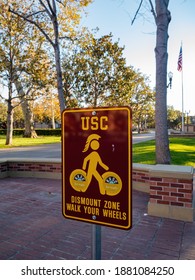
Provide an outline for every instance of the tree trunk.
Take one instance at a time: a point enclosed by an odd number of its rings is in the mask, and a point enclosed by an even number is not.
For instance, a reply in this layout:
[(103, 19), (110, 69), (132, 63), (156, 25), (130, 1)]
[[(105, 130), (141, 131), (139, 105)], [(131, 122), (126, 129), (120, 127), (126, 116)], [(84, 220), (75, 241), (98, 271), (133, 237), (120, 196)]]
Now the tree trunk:
[(61, 112), (66, 108), (64, 94), (63, 90), (62, 77), (61, 65), (60, 58), (60, 52), (59, 45), (57, 44), (54, 49), (55, 53), (56, 70), (57, 74), (57, 81), (58, 93), (58, 97), (60, 105), (60, 110)]
[(10, 99), (6, 102), (8, 102), (7, 120), (7, 128), (6, 139), (6, 143), (4, 144), (8, 145), (12, 145), (13, 131), (13, 108), (11, 103), (11, 99)]
[[(59, 99), (60, 107), (60, 111), (62, 112), (66, 107), (66, 101), (64, 96), (63, 87), (62, 77), (61, 62), (60, 53), (59, 34), (59, 29), (58, 24), (57, 15), (56, 13), (52, 20), (53, 24), (55, 40), (55, 42), (53, 45), (55, 56), (55, 61), (57, 77), (58, 98)], [(53, 2), (54, 7), (53, 7), (55, 12), (56, 10), (56, 6), (55, 2)]]
[(30, 107), (29, 100), (23, 99), (25, 100), (21, 103), (22, 107), (23, 114), (25, 122), (25, 126), (24, 135), (25, 138), (36, 138), (38, 137), (36, 132), (34, 128), (34, 122), (33, 115), (32, 111)]
[(169, 0), (156, 0), (156, 23), (157, 27), (156, 46), (155, 50), (156, 60), (156, 98), (155, 119), (156, 141), (156, 164), (170, 164), (171, 158), (170, 159), (169, 141), (168, 137), (167, 116), (167, 66), (168, 56), (167, 52), (168, 32), (168, 26), (171, 19), (170, 13), (168, 9)]
[(33, 115), (32, 111), (30, 107), (30, 101), (25, 98), (26, 96), (19, 78), (15, 80), (14, 83), (18, 93), (18, 95), (21, 101), (21, 103), (24, 119), (25, 126), (24, 131), (24, 137), (29, 138), (37, 138), (37, 136), (36, 132), (34, 128), (34, 124)]
[(55, 129), (55, 116), (54, 109), (53, 96), (51, 92), (51, 125), (52, 129)]
[[(10, 77), (8, 91), (7, 108), (7, 126), (6, 141), (5, 145), (12, 145), (13, 133), (13, 114), (12, 97), (12, 90), (13, 92), (12, 83), (12, 74), (10, 74)], [(11, 67), (10, 67), (11, 69), (13, 68)], [(12, 71), (9, 72), (12, 73)]]

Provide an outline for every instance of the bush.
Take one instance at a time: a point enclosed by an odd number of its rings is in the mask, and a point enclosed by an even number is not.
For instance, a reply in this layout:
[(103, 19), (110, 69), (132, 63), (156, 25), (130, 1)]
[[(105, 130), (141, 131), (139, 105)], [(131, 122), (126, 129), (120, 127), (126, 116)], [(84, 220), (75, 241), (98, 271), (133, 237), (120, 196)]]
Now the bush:
[[(38, 136), (61, 136), (61, 129), (37, 129), (35, 130)], [(24, 134), (24, 129), (14, 129), (13, 132), (13, 136), (23, 136)], [(0, 129), (0, 135), (6, 135), (7, 130), (5, 129)]]
[(61, 129), (37, 129), (35, 130), (38, 136), (61, 136)]
[(22, 129), (14, 129), (13, 132), (13, 136), (23, 136), (24, 134), (24, 130)]
[(4, 129), (0, 129), (0, 135), (6, 135), (6, 130)]

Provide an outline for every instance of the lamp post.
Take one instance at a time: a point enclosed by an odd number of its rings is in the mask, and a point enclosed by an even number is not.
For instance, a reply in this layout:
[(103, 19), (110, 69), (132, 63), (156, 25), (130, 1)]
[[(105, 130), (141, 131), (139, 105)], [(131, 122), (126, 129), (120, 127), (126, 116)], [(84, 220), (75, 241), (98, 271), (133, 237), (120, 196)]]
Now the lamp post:
[(190, 111), (187, 112), (186, 110), (185, 112), (187, 116), (186, 120), (187, 128), (187, 133), (189, 129), (188, 130), (189, 126), (189, 121), (188, 117), (190, 113)]
[(167, 89), (169, 86), (171, 90), (172, 86), (172, 83), (173, 73), (170, 71), (168, 74), (169, 82), (167, 86)]

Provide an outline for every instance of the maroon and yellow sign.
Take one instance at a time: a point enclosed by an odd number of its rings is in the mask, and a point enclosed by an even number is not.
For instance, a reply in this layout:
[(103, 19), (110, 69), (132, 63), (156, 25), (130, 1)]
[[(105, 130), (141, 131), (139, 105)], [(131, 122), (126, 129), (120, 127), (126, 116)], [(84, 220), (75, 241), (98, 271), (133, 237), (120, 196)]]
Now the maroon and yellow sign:
[(132, 221), (132, 199), (131, 195), (132, 189), (131, 169), (132, 156), (131, 147), (132, 143), (131, 128), (131, 111), (129, 107), (119, 107), (103, 108), (73, 109), (68, 109), (62, 112), (62, 175), (63, 215), (67, 218), (124, 229), (130, 229)]

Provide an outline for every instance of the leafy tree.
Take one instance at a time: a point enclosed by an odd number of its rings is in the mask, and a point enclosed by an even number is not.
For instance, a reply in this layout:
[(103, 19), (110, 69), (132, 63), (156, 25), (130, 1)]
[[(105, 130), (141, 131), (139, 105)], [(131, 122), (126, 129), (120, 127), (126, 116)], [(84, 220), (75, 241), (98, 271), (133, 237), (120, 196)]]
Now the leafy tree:
[[(24, 126), (24, 116), (23, 112), (22, 107), (21, 105), (17, 106), (16, 106), (13, 113), (13, 120), (14, 118), (13, 128), (23, 128)], [(18, 101), (14, 101), (13, 103), (17, 102)]]
[[(7, 102), (8, 106), (7, 133), (6, 144), (11, 145), (12, 140), (13, 120), (13, 112), (15, 107), (22, 103), (22, 107), (25, 121), (25, 131), (24, 136), (31, 137), (37, 137), (33, 127), (33, 120), (30, 103), (42, 88), (48, 83), (46, 79), (49, 67), (47, 56), (42, 46), (44, 41), (39, 37), (37, 35), (37, 31), (31, 27), (18, 17), (13, 16), (8, 10), (8, 3), (12, 3), (16, 6), (15, 1), (8, 1), (4, 0), (0, 4), (1, 9), (0, 16), (1, 41), (0, 52), (0, 56), (1, 60), (0, 65), (0, 69), (1, 77), (4, 83), (8, 88), (8, 95)], [(12, 102), (15, 100), (19, 102)]]
[(6, 127), (6, 121), (7, 111), (7, 107), (5, 103), (0, 99), (0, 127), (1, 129), (5, 129)]
[(49, 94), (51, 95), (44, 96), (42, 97), (34, 103), (33, 112), (34, 116), (34, 120), (37, 122), (39, 122), (44, 123), (42, 122), (49, 123), (53, 128), (55, 127), (55, 123), (56, 121), (60, 122), (61, 118), (59, 103), (59, 101), (56, 95), (57, 94)]
[(60, 38), (66, 38), (72, 36), (72, 33), (74, 33), (74, 28), (79, 22), (81, 10), (88, 5), (92, 0), (80, 0), (76, 1), (70, 0), (29, 0), (28, 3), (26, 2), (20, 5), (20, 8), (16, 9), (14, 6), (10, 5), (10, 11), (16, 15), (20, 16), (21, 18), (37, 27), (46, 40), (52, 47), (54, 51), (57, 82), (58, 95), (60, 106), (62, 112), (66, 107), (63, 89), (62, 78), (61, 64), (60, 47)]
[(133, 114), (133, 122), (137, 127), (139, 132), (145, 123), (146, 115), (148, 119), (153, 117), (155, 93), (150, 89), (148, 77), (144, 75), (137, 70), (133, 69), (133, 67), (128, 67), (126, 66), (121, 73), (121, 77), (116, 84), (116, 86), (113, 90), (108, 98), (107, 97), (106, 105), (130, 105), (132, 109)]
[[(95, 38), (91, 33), (87, 41), (83, 42), (79, 45), (77, 44), (73, 50), (64, 56), (64, 59), (62, 63), (62, 67), (64, 70), (63, 75), (64, 87), (67, 95), (72, 97), (72, 101), (77, 100), (78, 104), (83, 104), (96, 107), (108, 103), (112, 103), (119, 104), (119, 93), (126, 87), (125, 80), (127, 80), (130, 85), (130, 79), (134, 74), (131, 68), (126, 67), (126, 62), (123, 56), (123, 48), (119, 47), (118, 42), (112, 42), (112, 35), (105, 35), (99, 38)], [(123, 92), (125, 97), (125, 91)], [(121, 93), (120, 94), (121, 99)]]
[(168, 128), (177, 129), (180, 127), (181, 127), (181, 122), (182, 114), (179, 110), (175, 110), (173, 106), (168, 106), (167, 110), (168, 116)]
[[(76, 42), (75, 46), (71, 45), (68, 52), (66, 51), (63, 55), (62, 70), (65, 69), (63, 73), (63, 79), (66, 96), (70, 97), (67, 103), (70, 106), (81, 106), (85, 105), (92, 106), (109, 106), (130, 105), (133, 109), (133, 121), (141, 128), (143, 121), (143, 117), (150, 104), (151, 109), (154, 102), (154, 95), (149, 86), (149, 79), (131, 67), (126, 65), (126, 62), (123, 56), (123, 48), (119, 46), (118, 42), (113, 42), (112, 38), (112, 34), (106, 35), (96, 39), (93, 34), (86, 33), (84, 43), (82, 40)], [(151, 114), (147, 111), (147, 118)]]
[(137, 125), (138, 129), (138, 133), (141, 130), (146, 129), (146, 120), (154, 116), (154, 106), (155, 94), (150, 88), (148, 84), (149, 82), (147, 77), (138, 72), (137, 75), (137, 79), (134, 81), (135, 85), (134, 90), (131, 97), (131, 104), (130, 102), (133, 112), (133, 120)]
[(11, 16), (7, 10), (7, 1), (5, 1), (0, 3), (1, 12), (0, 15), (0, 28), (1, 32), (0, 43), (0, 77), (3, 84), (5, 86), (8, 88), (8, 96), (6, 100), (7, 104), (7, 126), (6, 145), (12, 145), (13, 125), (13, 110), (18, 104), (13, 104), (13, 100), (16, 99), (16, 91), (14, 86), (14, 82), (17, 74), (17, 65), (18, 67), (16, 56), (20, 52), (20, 48), (22, 40), (20, 36), (20, 33), (23, 28), (18, 20), (13, 21)]
[(53, 84), (52, 74), (52, 69), (50, 61), (46, 52), (43, 47), (43, 43), (40, 37), (38, 37), (35, 28), (31, 35), (31, 39), (25, 49), (24, 55), (21, 57), (23, 62), (20, 66), (20, 74), (15, 81), (15, 85), (19, 96), (21, 100), (21, 104), (25, 120), (25, 128), (24, 137), (29, 137), (33, 138), (37, 137), (36, 133), (34, 129), (34, 122), (32, 110), (34, 100), (35, 100), (41, 95), (48, 94), (49, 90), (53, 90), (52, 84)]

